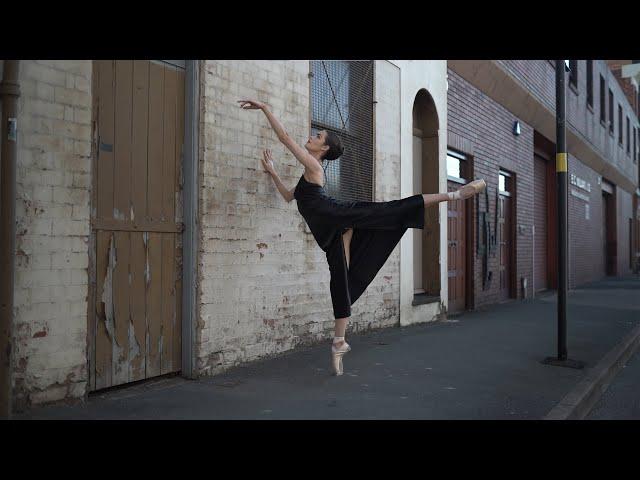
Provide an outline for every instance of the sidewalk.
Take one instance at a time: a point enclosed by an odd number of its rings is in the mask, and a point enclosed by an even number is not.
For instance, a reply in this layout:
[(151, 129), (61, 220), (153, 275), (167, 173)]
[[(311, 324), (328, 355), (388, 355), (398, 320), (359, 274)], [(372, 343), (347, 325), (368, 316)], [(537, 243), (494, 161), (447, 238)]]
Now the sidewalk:
[(629, 360), (590, 412), (585, 418), (587, 420), (640, 420), (640, 351)]
[(36, 409), (15, 419), (541, 419), (612, 349), (640, 322), (640, 278), (611, 278), (570, 291), (568, 306), (568, 358), (587, 362), (584, 370), (543, 365), (540, 360), (556, 354), (557, 342), (556, 296), (548, 294), (532, 300), (511, 302), (467, 313), (449, 321), (400, 328), (395, 327), (347, 337), (353, 349), (345, 358), (345, 376), (329, 376), (329, 339), (325, 344), (298, 349), (280, 356), (237, 368), (222, 375), (191, 381), (179, 378), (166, 379), (91, 397), (86, 404), (75, 406), (55, 406)]

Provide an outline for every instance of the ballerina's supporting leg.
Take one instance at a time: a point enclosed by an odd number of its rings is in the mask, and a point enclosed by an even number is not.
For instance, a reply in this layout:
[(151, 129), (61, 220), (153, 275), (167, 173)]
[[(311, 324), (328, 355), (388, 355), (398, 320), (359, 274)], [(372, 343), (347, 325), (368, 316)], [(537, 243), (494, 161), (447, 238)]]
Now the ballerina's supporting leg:
[[(335, 333), (334, 338), (341, 339), (333, 343), (338, 349), (345, 343), (344, 339), (347, 322), (349, 317), (339, 318), (335, 319)], [(342, 233), (342, 238), (346, 260), (347, 269), (348, 271), (350, 260), (350, 244), (353, 233), (353, 229), (348, 229), (343, 235)]]
[[(327, 251), (327, 257), (330, 273), (330, 289), (335, 321), (335, 330), (332, 348), (332, 370), (335, 375), (342, 375), (343, 371), (342, 362), (343, 355), (349, 351), (350, 347), (345, 340), (345, 333), (349, 318), (351, 314), (351, 304), (349, 274), (349, 257), (346, 253), (345, 248), (345, 241), (350, 239), (351, 232), (345, 237), (341, 236), (337, 236)], [(347, 247), (350, 251), (349, 243)]]
[[(348, 346), (344, 347), (346, 343), (344, 339), (349, 316), (343, 318), (336, 318), (335, 321), (334, 340), (332, 345), (334, 369), (334, 373), (338, 375), (342, 375), (342, 358), (343, 352)], [(350, 244), (353, 233), (353, 229), (348, 229), (342, 236), (343, 245), (347, 269), (348, 272), (350, 261)]]
[[(334, 301), (335, 325), (335, 331), (332, 349), (332, 355), (334, 372), (338, 375), (342, 375), (342, 356), (351, 349), (344, 339), (350, 311), (350, 305), (359, 297), (389, 256), (406, 230), (406, 227), (395, 231), (375, 230), (359, 230), (360, 242), (356, 239), (353, 268), (351, 268), (351, 240), (355, 230), (350, 228), (346, 230), (328, 253), (328, 257), (331, 274), (332, 301)], [(466, 199), (482, 191), (486, 186), (484, 180), (476, 180), (464, 186), (455, 192), (440, 194), (423, 194), (425, 206), (451, 200)], [(358, 247), (366, 237), (364, 248)], [(363, 263), (366, 257), (366, 269)]]

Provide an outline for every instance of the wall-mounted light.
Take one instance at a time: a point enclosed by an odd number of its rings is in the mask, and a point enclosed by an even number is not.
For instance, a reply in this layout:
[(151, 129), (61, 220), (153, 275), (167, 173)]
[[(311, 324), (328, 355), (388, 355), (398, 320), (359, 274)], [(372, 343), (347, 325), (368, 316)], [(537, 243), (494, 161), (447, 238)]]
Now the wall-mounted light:
[(513, 134), (517, 136), (521, 134), (521, 129), (519, 121), (515, 121), (513, 127)]

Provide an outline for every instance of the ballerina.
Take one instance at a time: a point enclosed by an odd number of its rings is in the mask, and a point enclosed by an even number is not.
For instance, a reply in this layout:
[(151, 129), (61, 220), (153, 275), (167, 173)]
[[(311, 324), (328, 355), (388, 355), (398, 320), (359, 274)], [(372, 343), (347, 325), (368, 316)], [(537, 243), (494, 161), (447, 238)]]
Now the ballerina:
[(383, 202), (343, 201), (330, 197), (323, 188), (325, 182), (322, 161), (333, 161), (340, 157), (344, 150), (339, 136), (332, 132), (323, 130), (310, 137), (302, 148), (287, 133), (283, 126), (264, 103), (253, 100), (239, 100), (240, 108), (262, 110), (278, 138), (306, 169), (295, 186), (291, 191), (284, 185), (275, 170), (270, 149), (263, 152), (262, 164), (273, 180), (277, 188), (287, 202), (296, 199), (298, 210), (305, 220), (320, 248), (325, 252), (330, 272), (330, 290), (335, 321), (334, 336), (331, 351), (331, 366), (334, 375), (343, 375), (343, 356), (352, 349), (345, 340), (345, 331), (351, 312), (351, 307), (362, 294), (384, 264), (408, 228), (424, 229), (425, 207), (442, 202), (467, 199), (483, 191), (486, 187), (485, 180), (475, 180), (453, 192), (434, 194), (418, 194), (397, 200)]

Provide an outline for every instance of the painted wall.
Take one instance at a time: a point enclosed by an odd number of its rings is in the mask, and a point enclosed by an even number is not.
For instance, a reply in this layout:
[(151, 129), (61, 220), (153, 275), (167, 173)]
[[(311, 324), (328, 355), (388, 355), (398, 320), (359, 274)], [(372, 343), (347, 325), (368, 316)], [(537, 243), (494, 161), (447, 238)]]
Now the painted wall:
[[(413, 121), (412, 112), (415, 98), (420, 89), (426, 89), (433, 99), (436, 107), (439, 123), (439, 135), (438, 139), (439, 151), (439, 184), (441, 193), (446, 191), (447, 99), (446, 61), (436, 60), (432, 61), (416, 60), (395, 60), (391, 62), (400, 70), (400, 91), (401, 119), (400, 123), (401, 149), (400, 193), (402, 198), (423, 192), (414, 192), (413, 143)], [(441, 302), (422, 305), (412, 305), (414, 292), (413, 249), (413, 236), (410, 231), (400, 240), (401, 262), (400, 324), (405, 325), (435, 320), (443, 310), (442, 305), (446, 308), (448, 295), (447, 284), (447, 268), (446, 249), (440, 248)], [(439, 205), (440, 225), (440, 245), (446, 245), (446, 204)]]
[(90, 231), (91, 141), (91, 61), (41, 61), (25, 60), (20, 62), (20, 95), (18, 109), (18, 149), (16, 215), (17, 222), (16, 255), (13, 392), (15, 410), (19, 411), (31, 405), (67, 399), (81, 398), (85, 393), (87, 380), (87, 342), (88, 240)]
[[(205, 61), (202, 68), (202, 133), (200, 209), (201, 229), (199, 260), (199, 278), (197, 350), (197, 370), (204, 375), (219, 372), (235, 364), (286, 351), (299, 345), (328, 339), (333, 335), (334, 321), (329, 286), (330, 277), (325, 255), (316, 243), (297, 209), (296, 201), (286, 202), (260, 164), (262, 149), (271, 148), (277, 173), (288, 188), (294, 188), (305, 168), (281, 145), (261, 112), (239, 110), (236, 100), (243, 98), (255, 98), (268, 103), (293, 138), (304, 144), (310, 132), (310, 61), (298, 61)], [(374, 201), (384, 201), (412, 195), (401, 190), (401, 92), (399, 67), (387, 61), (375, 61), (375, 178)], [(364, 294), (353, 306), (348, 332), (399, 324), (400, 318), (400, 248), (397, 248)]]

